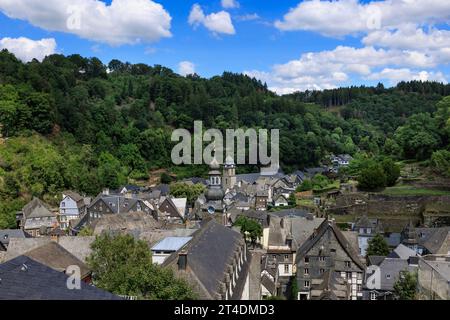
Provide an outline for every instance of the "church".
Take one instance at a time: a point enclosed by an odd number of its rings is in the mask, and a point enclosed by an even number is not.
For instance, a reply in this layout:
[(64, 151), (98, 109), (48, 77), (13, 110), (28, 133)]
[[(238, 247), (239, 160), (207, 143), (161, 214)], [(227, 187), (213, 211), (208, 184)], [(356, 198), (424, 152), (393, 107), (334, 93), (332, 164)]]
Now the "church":
[(215, 157), (214, 157), (209, 166), (210, 167), (209, 176), (209, 183), (205, 195), (204, 201), (201, 205), (201, 209), (202, 213), (212, 214), (225, 212), (225, 204), (223, 200), (226, 192), (234, 187), (236, 183), (236, 167), (233, 159), (231, 156), (227, 156), (223, 168), (223, 176), (220, 170), (220, 165)]

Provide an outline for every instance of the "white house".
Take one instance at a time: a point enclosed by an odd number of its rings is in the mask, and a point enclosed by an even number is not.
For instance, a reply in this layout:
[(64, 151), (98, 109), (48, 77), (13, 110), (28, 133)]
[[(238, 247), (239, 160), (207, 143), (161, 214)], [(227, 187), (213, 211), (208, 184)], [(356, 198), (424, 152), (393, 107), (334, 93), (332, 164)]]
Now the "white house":
[(69, 226), (70, 221), (77, 219), (84, 213), (86, 209), (86, 205), (82, 196), (75, 192), (69, 191), (64, 191), (62, 197), (60, 204), (59, 211), (59, 220), (61, 229), (66, 230)]

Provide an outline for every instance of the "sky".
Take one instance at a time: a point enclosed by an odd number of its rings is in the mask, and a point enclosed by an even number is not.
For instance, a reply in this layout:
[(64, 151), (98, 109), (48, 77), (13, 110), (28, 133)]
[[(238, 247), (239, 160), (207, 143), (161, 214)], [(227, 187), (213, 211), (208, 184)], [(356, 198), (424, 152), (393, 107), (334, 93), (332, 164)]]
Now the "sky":
[(404, 80), (428, 80), (446, 82), (450, 79), (450, 0), (380, 0), (376, 1), (340, 0), (325, 1), (317, 0), (148, 0), (0, 0), (0, 49), (6, 48), (24, 62), (35, 59), (42, 60), (46, 55), (57, 53), (68, 55), (76, 53), (86, 57), (99, 57), (106, 65), (112, 58), (135, 63), (158, 64), (166, 66), (183, 75), (196, 73), (203, 77), (219, 76), (225, 71), (244, 73), (267, 83), (270, 88), (280, 94), (317, 89), (325, 89), (354, 85), (376, 85), (379, 81), (390, 87)]

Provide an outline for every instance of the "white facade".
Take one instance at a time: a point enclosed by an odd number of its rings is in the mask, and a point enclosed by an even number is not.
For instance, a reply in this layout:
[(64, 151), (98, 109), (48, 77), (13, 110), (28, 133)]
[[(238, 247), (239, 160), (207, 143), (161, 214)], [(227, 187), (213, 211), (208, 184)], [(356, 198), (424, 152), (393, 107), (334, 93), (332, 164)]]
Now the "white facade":
[(78, 207), (76, 201), (69, 196), (64, 196), (63, 194), (63, 198), (60, 204), (59, 213), (59, 217), (60, 225), (61, 229), (67, 229), (69, 226), (70, 221), (73, 220), (78, 219), (82, 213)]

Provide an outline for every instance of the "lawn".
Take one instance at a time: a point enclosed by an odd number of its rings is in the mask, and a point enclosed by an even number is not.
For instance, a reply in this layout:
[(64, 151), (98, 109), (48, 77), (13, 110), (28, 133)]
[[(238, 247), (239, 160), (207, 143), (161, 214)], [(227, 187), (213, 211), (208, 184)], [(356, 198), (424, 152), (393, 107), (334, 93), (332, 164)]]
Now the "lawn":
[(412, 186), (404, 185), (406, 186), (401, 186), (389, 187), (385, 189), (382, 193), (387, 195), (398, 196), (433, 196), (450, 195), (450, 191), (419, 188)]

